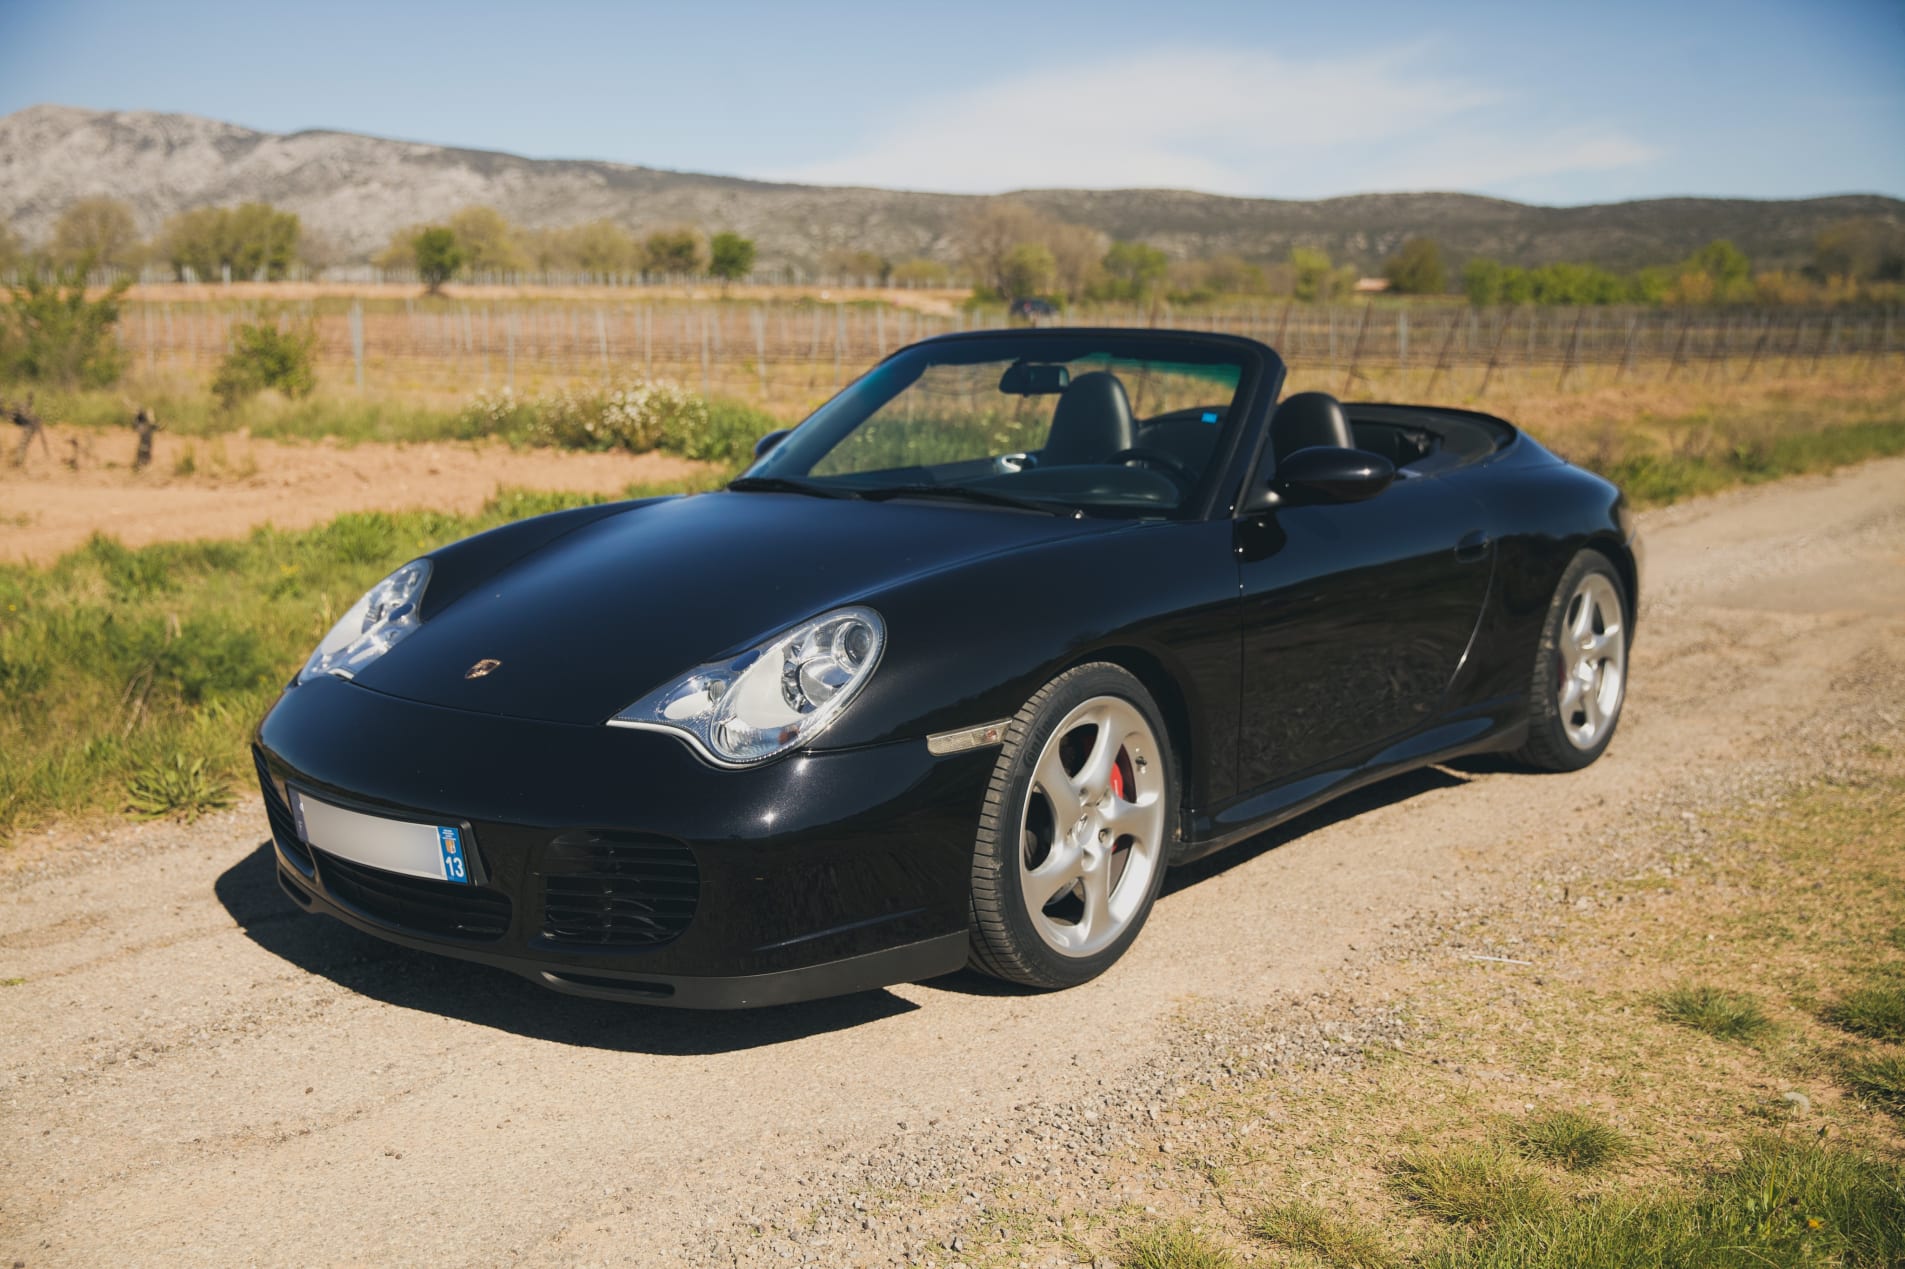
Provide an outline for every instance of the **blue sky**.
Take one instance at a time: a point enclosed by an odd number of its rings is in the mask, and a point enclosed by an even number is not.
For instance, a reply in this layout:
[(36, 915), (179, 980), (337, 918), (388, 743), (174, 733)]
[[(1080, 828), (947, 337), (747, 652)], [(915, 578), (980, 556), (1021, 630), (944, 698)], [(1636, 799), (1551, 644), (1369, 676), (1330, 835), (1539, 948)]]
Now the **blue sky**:
[(284, 6), (259, 0), (0, 0), (0, 114), (36, 103), (190, 112), (272, 131), (332, 128), (540, 156), (585, 157), (766, 178), (979, 192), (1038, 186), (1164, 186), (1293, 198), (1376, 191), (1450, 189), (1556, 204), (1688, 194), (1784, 197), (1846, 192), (1905, 194), (1905, 1), (1644, 3), (1199, 3), (862, 3), (857, 0), (686, 5), (324, 0)]

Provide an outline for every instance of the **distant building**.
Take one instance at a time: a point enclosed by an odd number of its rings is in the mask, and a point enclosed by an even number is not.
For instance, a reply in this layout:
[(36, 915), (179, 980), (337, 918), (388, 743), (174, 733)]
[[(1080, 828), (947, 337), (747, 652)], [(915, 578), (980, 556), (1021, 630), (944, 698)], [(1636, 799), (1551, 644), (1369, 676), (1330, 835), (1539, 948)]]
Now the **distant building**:
[(1354, 292), (1360, 294), (1369, 294), (1386, 292), (1391, 289), (1391, 283), (1387, 278), (1375, 277), (1359, 278), (1353, 288)]

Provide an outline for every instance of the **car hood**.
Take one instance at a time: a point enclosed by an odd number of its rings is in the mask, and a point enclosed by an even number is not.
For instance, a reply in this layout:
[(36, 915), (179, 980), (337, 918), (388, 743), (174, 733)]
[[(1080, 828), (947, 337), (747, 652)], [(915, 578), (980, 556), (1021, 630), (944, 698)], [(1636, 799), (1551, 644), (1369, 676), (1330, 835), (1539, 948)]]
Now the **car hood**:
[[(514, 561), (457, 596), (402, 642), (356, 677), (360, 686), (405, 699), (485, 713), (576, 724), (598, 724), (650, 691), (700, 664), (732, 654), (820, 612), (850, 602), (872, 602), (886, 586), (995, 555), (1129, 527), (1130, 523), (924, 501), (824, 500), (798, 494), (721, 492), (648, 503), (593, 521)], [(479, 662), (497, 662), (490, 672), (469, 677)]]

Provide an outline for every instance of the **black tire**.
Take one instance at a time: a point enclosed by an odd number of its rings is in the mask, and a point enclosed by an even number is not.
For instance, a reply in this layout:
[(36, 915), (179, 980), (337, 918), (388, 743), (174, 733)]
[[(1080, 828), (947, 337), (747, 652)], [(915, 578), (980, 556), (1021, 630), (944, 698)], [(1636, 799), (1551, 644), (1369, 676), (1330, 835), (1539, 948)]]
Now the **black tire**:
[[(1059, 990), (1089, 981), (1116, 963), (1139, 934), (1159, 893), (1177, 826), (1177, 770), (1160, 710), (1142, 683), (1121, 667), (1108, 663), (1090, 663), (1069, 670), (1039, 690), (1010, 722), (985, 798), (973, 859), (969, 965), (991, 976), (1030, 987)], [(1022, 895), (1020, 875), (1021, 828), (1034, 781), (1034, 770), (1052, 732), (1075, 708), (1097, 697), (1116, 696), (1136, 709), (1150, 728), (1158, 755), (1164, 810), (1162, 839), (1142, 901), (1114, 942), (1094, 955), (1068, 955), (1050, 946), (1034, 927)]]
[[(1562, 772), (1582, 769), (1596, 761), (1605, 751), (1618, 728), (1621, 709), (1625, 701), (1626, 645), (1631, 644), (1632, 630), (1628, 597), (1619, 572), (1605, 554), (1587, 548), (1577, 554), (1560, 578), (1550, 602), (1533, 659), (1529, 692), (1529, 732), (1517, 758), (1538, 770)], [(1589, 577), (1601, 577), (1611, 585), (1621, 615), (1619, 638), (1622, 644), (1622, 678), (1620, 695), (1597, 741), (1584, 747), (1572, 740), (1557, 695), (1563, 663), (1562, 643), (1572, 603)]]

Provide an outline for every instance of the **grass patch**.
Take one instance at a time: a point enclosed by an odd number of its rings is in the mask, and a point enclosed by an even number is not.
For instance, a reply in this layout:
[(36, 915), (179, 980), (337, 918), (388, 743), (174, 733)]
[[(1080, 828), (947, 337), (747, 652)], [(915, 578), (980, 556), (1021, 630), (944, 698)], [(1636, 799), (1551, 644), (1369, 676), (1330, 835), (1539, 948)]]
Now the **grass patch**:
[(1905, 1117), (1905, 1057), (1893, 1054), (1849, 1061), (1843, 1069), (1841, 1082), (1858, 1097), (1895, 1116)]
[(1736, 1164), (1690, 1195), (1668, 1191), (1610, 1196), (1497, 1222), (1483, 1239), (1432, 1258), (1430, 1263), (1454, 1269), (1535, 1269), (1611, 1265), (1727, 1266), (1821, 1264), (1892, 1265), (1905, 1250), (1905, 1174), (1896, 1168), (1820, 1142), (1759, 1138), (1747, 1142)]
[(1826, 1020), (1845, 1031), (1872, 1039), (1893, 1043), (1905, 1043), (1905, 978), (1894, 977), (1890, 981), (1857, 988), (1825, 1010)]
[(1444, 1220), (1465, 1225), (1486, 1226), (1538, 1217), (1553, 1207), (1557, 1198), (1544, 1178), (1507, 1153), (1492, 1146), (1462, 1143), (1435, 1150), (1416, 1150), (1404, 1156), (1397, 1164), (1393, 1185), (1397, 1192), (1430, 1214)]
[(1186, 1222), (1172, 1222), (1149, 1226), (1126, 1237), (1123, 1244), (1125, 1269), (1237, 1269), (1238, 1261), (1229, 1251)]
[(1791, 432), (1763, 428), (1754, 433), (1722, 435), (1710, 447), (1694, 452), (1628, 452), (1612, 458), (1589, 457), (1584, 463), (1622, 486), (1630, 498), (1639, 505), (1663, 505), (1741, 485), (1836, 468), (1875, 458), (1905, 453), (1905, 421), (1880, 421), (1821, 428), (1812, 428), (1795, 418)]
[[(242, 540), (165, 543), (134, 549), (100, 536), (48, 566), (0, 565), (0, 795), (0, 840), (56, 815), (127, 809), (140, 816), (195, 815), (229, 802), (231, 791), (248, 786), (247, 734), (320, 636), (366, 588), (400, 564), (447, 542), (526, 516), (604, 500), (596, 495), (501, 492), (473, 516), (423, 512), (349, 514), (316, 528), (291, 533), (264, 526)], [(630, 496), (681, 490), (670, 488), (628, 490)]]
[(1659, 998), (1658, 1007), (1662, 1015), (1670, 1020), (1720, 1039), (1747, 1042), (1771, 1030), (1772, 1022), (1757, 1001), (1749, 996), (1704, 985), (1683, 985), (1667, 991)]
[(1577, 1172), (1593, 1171), (1631, 1152), (1633, 1143), (1613, 1127), (1578, 1111), (1561, 1109), (1531, 1118), (1517, 1126), (1514, 1136), (1515, 1145), (1524, 1156)]
[(1309, 1256), (1333, 1269), (1385, 1269), (1393, 1260), (1381, 1237), (1363, 1224), (1337, 1218), (1311, 1202), (1297, 1201), (1269, 1208), (1256, 1215), (1248, 1231), (1259, 1239)]

